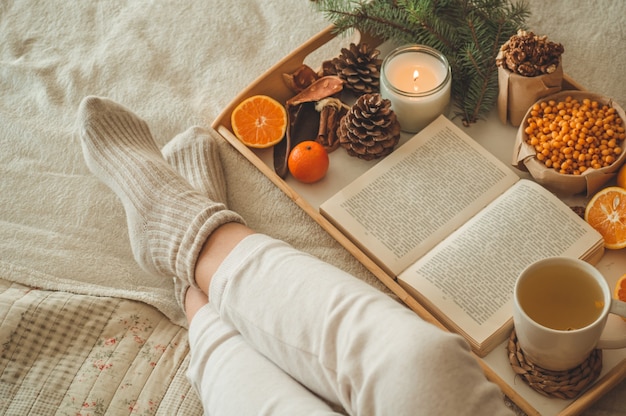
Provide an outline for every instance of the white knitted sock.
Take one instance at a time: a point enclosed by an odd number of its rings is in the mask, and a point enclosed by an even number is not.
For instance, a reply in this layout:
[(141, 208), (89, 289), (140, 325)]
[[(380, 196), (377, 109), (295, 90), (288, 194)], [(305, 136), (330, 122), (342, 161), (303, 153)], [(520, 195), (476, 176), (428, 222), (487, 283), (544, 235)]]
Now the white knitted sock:
[(145, 270), (169, 277), (175, 276), (191, 285), (195, 285), (195, 267), (198, 256), (206, 240), (215, 229), (228, 222), (244, 222), (239, 215), (226, 209), (223, 203), (214, 201), (197, 191), (167, 163), (156, 144), (145, 122), (123, 106), (104, 98), (88, 97), (81, 102), (78, 115), (81, 142), (86, 162), (91, 171), (114, 191), (121, 200), (126, 212), (131, 246), (136, 260)]
[(226, 204), (227, 200), (226, 182), (219, 153), (219, 149), (215, 139), (208, 130), (198, 127), (192, 127), (182, 133), (177, 135), (163, 147), (162, 153), (169, 164), (192, 185), (195, 190), (207, 196), (214, 201)]
[[(162, 154), (170, 165), (191, 184), (193, 188), (213, 201), (222, 203), (226, 206), (227, 198), (226, 183), (217, 144), (213, 136), (205, 129), (198, 127), (192, 127), (175, 137), (163, 147)], [(187, 282), (180, 279), (174, 278), (176, 300), (183, 310), (185, 310), (185, 295), (190, 286)]]

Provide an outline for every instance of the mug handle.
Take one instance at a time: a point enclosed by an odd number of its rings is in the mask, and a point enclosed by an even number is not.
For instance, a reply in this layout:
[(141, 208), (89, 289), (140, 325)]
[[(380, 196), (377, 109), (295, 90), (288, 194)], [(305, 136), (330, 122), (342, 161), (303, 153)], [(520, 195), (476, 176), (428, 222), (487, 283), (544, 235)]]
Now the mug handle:
[(597, 348), (604, 349), (611, 349), (626, 348), (626, 303), (612, 298), (608, 318), (606, 324), (599, 341), (598, 340)]
[(613, 299), (612, 298), (610, 307), (609, 312), (620, 316), (624, 318), (626, 318), (626, 302), (618, 300), (619, 299)]

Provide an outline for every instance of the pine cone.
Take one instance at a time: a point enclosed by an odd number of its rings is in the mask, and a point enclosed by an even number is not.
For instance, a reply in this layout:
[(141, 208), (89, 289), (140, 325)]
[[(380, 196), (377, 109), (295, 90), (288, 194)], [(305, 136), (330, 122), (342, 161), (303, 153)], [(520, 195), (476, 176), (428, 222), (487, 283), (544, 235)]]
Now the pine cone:
[(358, 45), (351, 43), (349, 49), (345, 48), (341, 48), (341, 55), (324, 63), (323, 68), (325, 75), (338, 75), (345, 83), (346, 88), (358, 94), (370, 93), (379, 91), (380, 80), (380, 72), (381, 60), (378, 58), (380, 51), (376, 49), (370, 49), (368, 45), (364, 43)]
[(379, 93), (361, 95), (346, 115), (342, 118), (337, 132), (341, 146), (345, 148), (350, 155), (367, 160), (379, 158), (390, 154), (400, 139), (400, 125), (388, 99), (383, 99)]

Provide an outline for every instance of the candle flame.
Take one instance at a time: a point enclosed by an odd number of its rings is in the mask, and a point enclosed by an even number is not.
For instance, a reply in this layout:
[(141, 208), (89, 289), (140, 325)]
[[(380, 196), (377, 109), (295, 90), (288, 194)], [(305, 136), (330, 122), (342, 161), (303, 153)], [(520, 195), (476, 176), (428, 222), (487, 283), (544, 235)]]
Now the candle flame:
[(416, 69), (415, 68), (413, 75), (414, 86), (413, 87), (414, 91), (417, 92), (419, 88), (417, 84), (417, 81), (419, 77), (419, 71)]

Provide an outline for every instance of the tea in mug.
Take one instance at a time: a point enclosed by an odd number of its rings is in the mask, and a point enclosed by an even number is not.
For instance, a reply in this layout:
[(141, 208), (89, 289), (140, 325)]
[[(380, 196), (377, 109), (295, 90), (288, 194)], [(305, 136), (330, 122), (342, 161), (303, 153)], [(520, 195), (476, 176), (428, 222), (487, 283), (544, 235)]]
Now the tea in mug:
[(540, 269), (529, 275), (518, 288), (517, 296), (521, 307), (530, 318), (543, 326), (558, 330), (573, 330), (583, 328), (597, 320), (600, 316), (604, 307), (604, 298), (602, 289), (594, 279), (578, 270), (561, 266), (554, 266)]

